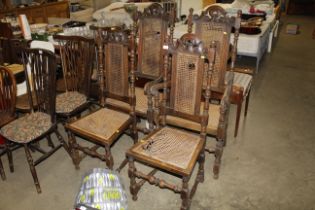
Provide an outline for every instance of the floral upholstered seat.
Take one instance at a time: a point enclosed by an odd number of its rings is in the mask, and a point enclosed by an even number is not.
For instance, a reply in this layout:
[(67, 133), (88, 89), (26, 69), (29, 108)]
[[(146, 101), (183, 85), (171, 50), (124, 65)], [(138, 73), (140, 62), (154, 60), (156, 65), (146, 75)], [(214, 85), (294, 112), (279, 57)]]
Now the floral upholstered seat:
[(21, 117), (10, 123), (1, 128), (0, 133), (6, 138), (18, 143), (27, 143), (35, 139), (40, 136), (46, 132), (50, 129), (52, 125), (51, 120), (51, 116), (45, 113), (41, 112), (33, 112), (35, 113), (28, 114), (22, 117)]
[(68, 113), (74, 111), (74, 110), (82, 105), (87, 102), (87, 99), (85, 95), (80, 93), (76, 91), (69, 91), (71, 92), (67, 92), (57, 95), (56, 100), (56, 113)]

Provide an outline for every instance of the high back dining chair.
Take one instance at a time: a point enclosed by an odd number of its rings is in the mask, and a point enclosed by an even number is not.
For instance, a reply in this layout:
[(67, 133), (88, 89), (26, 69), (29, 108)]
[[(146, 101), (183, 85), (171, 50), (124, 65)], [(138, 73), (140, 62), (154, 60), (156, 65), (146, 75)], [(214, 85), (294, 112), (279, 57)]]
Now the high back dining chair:
[(59, 42), (60, 50), (60, 55), (62, 64), (62, 68), (64, 77), (65, 87), (66, 92), (57, 95), (56, 102), (56, 110), (57, 116), (63, 119), (69, 120), (69, 119), (78, 115), (83, 111), (88, 108), (89, 104), (89, 100), (88, 100), (90, 92), (91, 77), (93, 68), (93, 64), (95, 57), (95, 46), (94, 39), (90, 38), (86, 38), (81, 36), (74, 36), (54, 35), (54, 40), (57, 40)]
[[(9, 123), (15, 119), (15, 112), (16, 92), (16, 83), (15, 78), (12, 72), (8, 69), (2, 66), (0, 66), (0, 128), (5, 125)], [(5, 139), (0, 134), (0, 138), (4, 140), (3, 144), (1, 145), (0, 146), (0, 174), (2, 179), (5, 180), (6, 178), (1, 159), (1, 156), (5, 153), (7, 153), (9, 161), (10, 169), (11, 173), (14, 170), (13, 165), (12, 156), (10, 148)]]
[[(169, 22), (168, 15), (159, 3), (153, 3), (141, 13), (137, 12), (133, 17), (134, 21), (138, 23), (137, 32), (138, 38), (137, 52), (135, 61), (137, 65), (135, 71), (136, 79), (135, 86), (135, 92), (137, 100), (136, 103), (136, 115), (142, 118), (147, 118), (148, 104), (146, 88), (147, 90), (150, 85), (162, 80), (163, 58), (163, 45), (167, 37), (167, 31)], [(129, 105), (109, 98), (108, 103), (114, 106), (118, 106), (129, 112)], [(146, 129), (139, 127), (137, 128), (141, 131), (146, 132)]]
[[(189, 21), (195, 23), (195, 32), (200, 39), (208, 46), (213, 41), (217, 41), (218, 45), (218, 54), (216, 58), (216, 64), (212, 84), (212, 89), (222, 93), (226, 84), (226, 71), (234, 71), (234, 81), (231, 98), (231, 103), (236, 104), (237, 108), (236, 119), (235, 124), (234, 137), (237, 136), (241, 112), (243, 102), (245, 99), (245, 116), (246, 116), (248, 108), (251, 86), (253, 78), (252, 72), (247, 69), (235, 68), (235, 64), (237, 53), (237, 45), (239, 34), (241, 12), (239, 11), (236, 17), (229, 17), (226, 12), (222, 7), (215, 5), (209, 7), (199, 16), (194, 14), (193, 21)], [(235, 28), (233, 43), (233, 45), (230, 45), (230, 41), (233, 27)], [(229, 68), (228, 61), (231, 57), (231, 64)], [(191, 18), (193, 10), (190, 10)], [(192, 29), (192, 26), (188, 27)]]
[[(0, 133), (8, 140), (14, 142), (23, 146), (25, 150), (26, 158), (28, 162), (38, 194), (41, 190), (35, 167), (37, 165), (50, 156), (62, 146), (69, 154), (68, 146), (60, 134), (57, 128), (57, 124), (55, 114), (56, 88), (55, 90), (56, 80), (56, 56), (51, 52), (46, 50), (35, 48), (33, 49), (25, 49), (23, 53), (23, 59), (26, 78), (27, 91), (30, 105), (31, 111), (25, 115), (7, 124), (1, 128)], [(44, 138), (50, 139), (51, 133), (55, 133), (60, 144), (54, 147), (49, 151), (45, 151), (36, 144), (33, 144)], [(30, 151), (30, 147), (42, 153), (42, 156), (35, 161), (34, 162)], [(33, 92), (37, 102), (36, 110), (35, 108), (31, 91)]]
[[(213, 65), (215, 54), (214, 48), (209, 49), (209, 53), (205, 52), (200, 41), (192, 34), (185, 34), (181, 38), (176, 47), (169, 47), (168, 51), (164, 59), (163, 97), (162, 103), (155, 103), (155, 110), (154, 114), (156, 119), (155, 129), (126, 152), (129, 162), (130, 191), (132, 195), (132, 200), (137, 200), (137, 195), (142, 185), (146, 182), (164, 189), (168, 189), (180, 194), (182, 199), (181, 210), (186, 210), (190, 208), (191, 200), (195, 193), (199, 182), (203, 182), (204, 178), (204, 170), (206, 131), (209, 116), (208, 111), (209, 107), (211, 71), (213, 70)], [(200, 131), (199, 135), (176, 127), (167, 126), (165, 122), (165, 118), (172, 115), (187, 120), (193, 121), (200, 126)], [(158, 171), (162, 171), (174, 176), (182, 179), (182, 185), (178, 186), (153, 175)], [(206, 89), (204, 102), (202, 102), (202, 78), (205, 70), (206, 62), (209, 62), (207, 85)], [(135, 162), (154, 168), (148, 175), (136, 169)], [(188, 184), (197, 162), (199, 163), (199, 167), (194, 185), (190, 189)], [(168, 104), (165, 100), (170, 92), (170, 100)], [(171, 67), (171, 78), (168, 77), (169, 67)], [(169, 56), (172, 56), (172, 61), (169, 65)], [(136, 183), (136, 178), (142, 180)]]
[[(113, 169), (114, 161), (111, 151), (111, 146), (127, 130), (136, 143), (138, 138), (136, 126), (135, 103), (136, 103), (134, 82), (135, 82), (134, 68), (135, 62), (135, 32), (133, 29), (130, 35), (128, 31), (121, 28), (104, 28), (92, 26), (96, 34), (97, 53), (98, 57), (98, 78), (100, 86), (100, 109), (73, 122), (69, 123), (65, 126), (68, 131), (69, 137), (69, 142), (72, 153), (73, 161), (78, 170), (79, 164), (83, 157), (78, 153), (81, 151), (92, 156), (97, 157), (106, 162), (108, 168)], [(129, 113), (125, 112), (118, 107), (114, 106), (108, 102), (111, 99), (120, 101), (129, 104)], [(97, 145), (90, 148), (84, 147), (77, 142), (77, 135)], [(95, 151), (100, 145), (105, 149), (105, 154)], [(123, 166), (126, 162), (124, 160)]]

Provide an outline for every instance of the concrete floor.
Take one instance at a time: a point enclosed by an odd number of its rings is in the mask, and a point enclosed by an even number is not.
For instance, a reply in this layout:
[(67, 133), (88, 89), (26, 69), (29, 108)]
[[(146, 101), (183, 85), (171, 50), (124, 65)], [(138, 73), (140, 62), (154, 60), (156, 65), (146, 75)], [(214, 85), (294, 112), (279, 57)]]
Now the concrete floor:
[[(206, 159), (206, 173), (205, 182), (199, 186), (191, 206), (192, 210), (247, 210), (257, 209), (266, 210), (270, 209), (287, 210), (315, 210), (315, 114), (313, 109), (315, 105), (315, 40), (310, 37), (315, 26), (315, 17), (287, 16), (282, 18), (282, 25), (278, 40), (275, 43), (272, 53), (265, 56), (261, 64), (260, 72), (255, 78), (248, 115), (245, 121), (242, 117), (238, 138), (233, 138), (235, 105), (231, 110), (228, 144), (225, 148), (220, 176), (218, 180), (213, 180), (211, 169), (213, 162), (213, 156), (207, 155)], [(7, 159), (2, 157), (7, 176), (7, 181), (0, 181), (0, 210), (22, 209), (27, 210), (71, 210), (83, 175), (90, 169), (96, 167), (102, 167), (106, 165), (97, 159), (87, 158), (81, 162), (81, 170), (75, 170), (73, 164), (64, 150), (60, 150), (47, 160), (36, 168), (42, 189), (42, 194), (37, 194), (25, 157), (23, 149), (14, 152), (15, 173), (9, 173)], [(152, 210), (179, 209), (180, 205), (180, 196), (169, 191), (159, 189), (150, 185), (146, 184), (139, 193), (139, 198), (136, 203), (129, 198), (129, 209), (133, 210), (148, 209)], [(131, 139), (124, 135), (113, 148), (114, 158), (117, 166), (124, 157), (124, 151), (132, 145)], [(291, 22), (299, 24), (301, 33), (297, 35), (288, 35), (284, 33), (285, 24)], [(129, 181), (125, 167), (121, 174), (129, 197)], [(239, 63), (246, 62), (247, 58), (241, 57)]]

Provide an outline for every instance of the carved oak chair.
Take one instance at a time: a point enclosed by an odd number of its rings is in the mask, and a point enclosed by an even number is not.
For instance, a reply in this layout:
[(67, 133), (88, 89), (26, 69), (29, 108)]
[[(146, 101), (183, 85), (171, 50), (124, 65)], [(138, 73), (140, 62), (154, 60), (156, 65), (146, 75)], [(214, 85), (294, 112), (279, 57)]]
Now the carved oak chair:
[[(38, 193), (42, 193), (35, 168), (36, 164), (37, 165), (50, 156), (56, 151), (63, 146), (68, 153), (69, 153), (68, 147), (64, 140), (57, 129), (57, 125), (55, 113), (56, 88), (55, 90), (56, 77), (55, 73), (56, 67), (56, 58), (54, 54), (48, 51), (41, 49), (25, 49), (23, 54), (24, 66), (30, 106), (31, 108), (31, 112), (7, 124), (1, 128), (1, 135), (5, 137), (8, 140), (16, 143), (24, 147), (26, 156), (32, 175)], [(49, 151), (45, 151), (36, 144), (39, 141), (44, 138), (50, 139), (51, 133), (55, 133), (60, 144), (55, 146)], [(29, 148), (31, 148), (36, 150), (43, 154), (34, 162)], [(31, 95), (30, 96), (31, 90), (33, 91), (37, 101), (36, 111), (34, 110), (33, 101)], [(29, 78), (29, 73), (30, 71), (31, 81)]]
[[(223, 93), (224, 88), (226, 84), (226, 72), (231, 71), (235, 71), (234, 81), (231, 98), (231, 103), (236, 104), (237, 106), (236, 121), (235, 126), (234, 137), (236, 137), (238, 132), (239, 123), (243, 101), (245, 101), (245, 117), (247, 113), (252, 81), (253, 79), (252, 72), (248, 69), (235, 68), (235, 63), (237, 51), (237, 45), (239, 33), (241, 12), (238, 13), (237, 17), (228, 17), (226, 11), (220, 6), (215, 5), (207, 8), (207, 10), (202, 12), (200, 16), (194, 14), (195, 31), (196, 35), (203, 41), (205, 45), (209, 46), (213, 40), (218, 43), (218, 52), (215, 65), (214, 73), (211, 85), (212, 90)], [(231, 47), (230, 43), (232, 27), (235, 27), (233, 44)], [(228, 61), (231, 57), (231, 67), (228, 67)], [(190, 25), (188, 30), (192, 32), (192, 25)], [(190, 18), (192, 15), (193, 10), (190, 10)]]
[[(95, 30), (97, 47), (98, 61), (98, 78), (100, 86), (100, 109), (73, 122), (69, 123), (65, 126), (68, 131), (69, 137), (69, 142), (75, 166), (78, 170), (80, 161), (83, 159), (85, 153), (92, 156), (97, 157), (106, 162), (107, 167), (113, 170), (114, 161), (111, 152), (111, 147), (116, 140), (125, 132), (129, 130), (129, 133), (137, 143), (137, 136), (135, 108), (135, 101), (136, 103), (134, 82), (135, 82), (134, 68), (135, 60), (134, 51), (135, 35), (133, 29), (129, 39), (129, 32), (120, 28), (101, 28), (93, 26), (92, 29)], [(129, 105), (129, 113), (124, 112), (120, 108), (108, 103), (112, 99), (119, 100)], [(91, 148), (80, 145), (77, 141), (76, 135), (96, 144)], [(105, 150), (105, 154), (95, 151), (101, 145)], [(124, 161), (121, 167), (128, 162)], [(81, 155), (79, 153), (79, 151), (85, 152)], [(130, 53), (130, 64), (129, 61), (129, 51)]]
[[(204, 178), (204, 170), (206, 129), (208, 121), (208, 115), (210, 92), (210, 81), (211, 73), (208, 73), (208, 84), (206, 89), (204, 102), (202, 102), (202, 78), (206, 61), (204, 52), (200, 42), (196, 37), (191, 34), (185, 34), (182, 38), (177, 47), (170, 47), (164, 59), (164, 77), (162, 85), (163, 87), (163, 99), (160, 107), (160, 103), (155, 103), (155, 129), (126, 152), (129, 162), (130, 191), (132, 195), (133, 200), (137, 200), (137, 195), (139, 190), (146, 181), (161, 188), (169, 189), (177, 193), (181, 194), (182, 202), (181, 210), (189, 209), (192, 197), (195, 193), (199, 182), (203, 182)], [(166, 125), (165, 118), (173, 115), (188, 120), (193, 121), (200, 126), (200, 135), (194, 133)], [(182, 179), (182, 186), (178, 186), (153, 176), (159, 170), (166, 172)], [(144, 164), (153, 168), (152, 172), (146, 174), (136, 169), (135, 162)], [(199, 165), (196, 179), (193, 187), (189, 189), (188, 184), (195, 166), (198, 161)], [(214, 49), (212, 48), (209, 53), (209, 67), (208, 72), (212, 70), (214, 58)], [(171, 79), (167, 76), (169, 72), (169, 66), (172, 68)], [(168, 97), (168, 91), (170, 91), (170, 99), (169, 104), (166, 100)], [(169, 56), (172, 56), (172, 63), (169, 65)], [(142, 180), (136, 183), (136, 178)], [(160, 94), (153, 94), (158, 97)], [(150, 88), (154, 89), (155, 85)]]
[(60, 50), (60, 54), (64, 79), (63, 79), (65, 87), (66, 93), (57, 94), (56, 103), (56, 115), (62, 119), (70, 120), (73, 117), (77, 116), (83, 111), (87, 109), (90, 103), (89, 102), (90, 84), (93, 67), (93, 63), (95, 58), (95, 46), (94, 39), (82, 37), (83, 36), (72, 36), (54, 35), (54, 39), (59, 42)]
[[(136, 105), (136, 113), (138, 117), (146, 118), (148, 109), (148, 102), (145, 90), (152, 84), (162, 79), (161, 74), (163, 67), (163, 45), (167, 36), (168, 21), (168, 16), (161, 5), (157, 3), (154, 3), (145, 9), (143, 13), (138, 13), (134, 17), (135, 21), (138, 22), (138, 34), (139, 40), (137, 50), (137, 67), (135, 71), (136, 79), (136, 83), (135, 92), (137, 100)], [(108, 102), (109, 104), (120, 107), (128, 112), (129, 107), (128, 104), (120, 102), (119, 101), (110, 99)]]
[[(15, 119), (15, 112), (16, 92), (16, 83), (15, 78), (12, 72), (8, 69), (2, 66), (0, 66), (0, 128), (9, 123)], [(0, 173), (3, 180), (7, 179), (6, 178), (1, 159), (1, 156), (6, 153), (8, 157), (9, 161), (10, 171), (12, 172), (14, 171), (11, 151), (10, 146), (6, 140), (0, 134), (0, 138), (4, 141), (2, 146), (1, 144), (0, 147)]]

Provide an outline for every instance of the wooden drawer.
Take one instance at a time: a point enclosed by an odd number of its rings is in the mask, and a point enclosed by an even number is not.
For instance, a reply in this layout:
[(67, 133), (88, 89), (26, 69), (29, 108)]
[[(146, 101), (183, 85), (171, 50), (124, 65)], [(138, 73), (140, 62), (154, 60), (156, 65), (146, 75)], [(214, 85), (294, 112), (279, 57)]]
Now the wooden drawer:
[(69, 16), (69, 6), (67, 2), (64, 3), (55, 5), (50, 5), (45, 8), (46, 12), (46, 17), (57, 17), (68, 18)]

